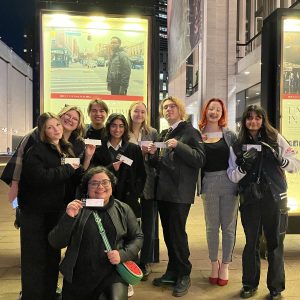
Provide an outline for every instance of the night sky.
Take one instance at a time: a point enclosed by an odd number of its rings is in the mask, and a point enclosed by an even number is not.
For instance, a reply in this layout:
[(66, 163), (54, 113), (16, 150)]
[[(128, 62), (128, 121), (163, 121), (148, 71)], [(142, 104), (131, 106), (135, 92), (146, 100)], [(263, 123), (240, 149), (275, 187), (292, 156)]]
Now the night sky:
[(35, 15), (34, 4), (35, 0), (1, 0), (0, 11), (0, 35), (3, 42), (13, 49), (19, 56), (23, 57), (24, 39), (23, 35), (26, 28), (31, 27), (34, 21), (34, 13)]

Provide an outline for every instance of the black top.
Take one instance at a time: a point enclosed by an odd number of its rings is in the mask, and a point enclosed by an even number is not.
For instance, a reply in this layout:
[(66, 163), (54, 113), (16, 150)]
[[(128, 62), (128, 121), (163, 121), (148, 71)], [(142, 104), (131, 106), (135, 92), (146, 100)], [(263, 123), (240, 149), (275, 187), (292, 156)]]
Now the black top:
[(101, 140), (103, 140), (105, 136), (105, 127), (104, 127), (100, 129), (94, 129), (90, 123), (88, 126), (87, 124), (85, 138)]
[[(114, 265), (109, 262), (103, 241), (92, 213), (85, 224), (77, 260), (74, 272), (73, 283), (83, 284), (88, 286), (92, 284), (94, 288), (108, 276), (112, 276), (110, 280), (114, 282), (120, 280)], [(116, 238), (116, 230), (108, 213), (107, 209), (113, 205), (114, 199), (112, 198), (106, 206), (98, 209), (97, 212), (100, 218), (108, 239), (113, 249)]]
[(221, 138), (218, 142), (212, 143), (204, 143), (206, 156), (206, 162), (203, 168), (204, 173), (205, 172), (211, 172), (227, 170), (228, 166), (229, 152), (229, 148), (224, 139), (225, 138)]

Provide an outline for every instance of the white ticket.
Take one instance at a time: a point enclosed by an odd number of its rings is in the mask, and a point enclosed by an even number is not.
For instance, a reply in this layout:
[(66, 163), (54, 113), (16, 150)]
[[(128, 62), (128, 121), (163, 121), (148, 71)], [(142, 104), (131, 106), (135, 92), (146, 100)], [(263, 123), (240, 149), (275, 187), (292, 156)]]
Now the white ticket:
[(246, 151), (251, 150), (249, 149), (254, 148), (259, 152), (263, 151), (262, 150), (262, 146), (261, 145), (253, 144), (246, 144)]
[(62, 160), (64, 164), (78, 164), (79, 166), (80, 162), (80, 158), (70, 158), (66, 157), (68, 158), (63, 158)]
[(164, 142), (156, 142), (153, 144), (157, 147), (155, 148), (167, 148), (166, 143)]
[(121, 155), (117, 158), (119, 159), (117, 160), (124, 161), (122, 162), (128, 165), (131, 166), (133, 162), (133, 160), (123, 155)]
[(87, 207), (103, 207), (104, 205), (104, 199), (83, 199), (82, 202), (83, 200), (83, 205)]
[(140, 141), (139, 144), (141, 147), (143, 146), (147, 147), (153, 142), (151, 141)]
[(223, 137), (223, 133), (221, 132), (209, 132), (204, 134), (208, 137), (206, 138), (221, 138)]
[(102, 144), (101, 140), (95, 139), (84, 139), (84, 143), (86, 144), (89, 144), (97, 146), (101, 146)]

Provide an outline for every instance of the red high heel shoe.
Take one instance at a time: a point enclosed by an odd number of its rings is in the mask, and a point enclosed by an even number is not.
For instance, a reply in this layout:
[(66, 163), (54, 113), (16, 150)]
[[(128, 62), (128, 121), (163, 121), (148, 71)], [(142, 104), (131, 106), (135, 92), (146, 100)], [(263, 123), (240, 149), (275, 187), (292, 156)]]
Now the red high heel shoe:
[[(219, 277), (217, 281), (217, 284), (220, 286), (224, 286), (228, 284), (228, 279), (224, 279), (220, 278), (220, 276)], [(221, 267), (219, 264), (219, 275), (220, 275), (220, 271)]]
[[(209, 277), (209, 283), (213, 285), (217, 284), (219, 279), (218, 277), (214, 278), (216, 277)], [(219, 261), (217, 261), (218, 263), (218, 272), (219, 274), (220, 265)]]

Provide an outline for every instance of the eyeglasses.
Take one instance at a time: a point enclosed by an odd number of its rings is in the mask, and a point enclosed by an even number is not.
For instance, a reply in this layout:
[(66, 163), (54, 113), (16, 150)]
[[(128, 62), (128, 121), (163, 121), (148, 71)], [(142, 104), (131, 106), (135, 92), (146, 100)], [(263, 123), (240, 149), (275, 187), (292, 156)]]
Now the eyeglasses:
[(67, 113), (65, 113), (64, 116), (69, 120), (73, 120), (73, 121), (78, 123), (79, 121), (80, 120), (76, 117), (74, 117)]
[(88, 182), (89, 186), (93, 189), (96, 189), (100, 187), (100, 185), (105, 188), (110, 186), (111, 182), (109, 179), (103, 179), (105, 180), (97, 181), (92, 181)]

